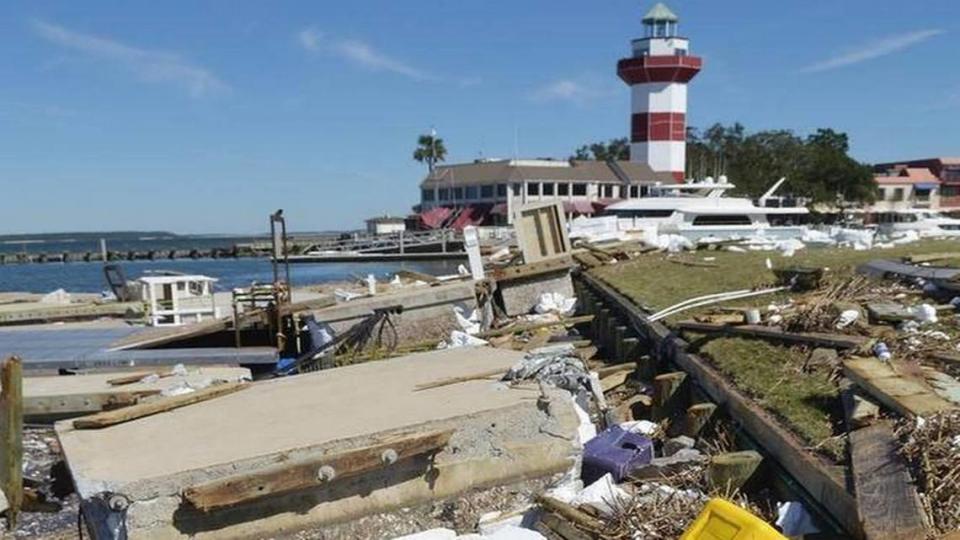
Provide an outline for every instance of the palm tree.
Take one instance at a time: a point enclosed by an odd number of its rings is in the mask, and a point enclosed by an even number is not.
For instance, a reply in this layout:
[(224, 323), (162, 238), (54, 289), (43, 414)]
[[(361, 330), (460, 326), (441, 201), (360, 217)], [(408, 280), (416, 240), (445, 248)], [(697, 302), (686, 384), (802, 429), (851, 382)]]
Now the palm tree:
[(427, 162), (429, 171), (432, 172), (436, 163), (444, 161), (447, 152), (442, 139), (437, 137), (435, 134), (424, 134), (419, 136), (417, 143), (418, 145), (413, 154), (413, 159), (421, 163)]

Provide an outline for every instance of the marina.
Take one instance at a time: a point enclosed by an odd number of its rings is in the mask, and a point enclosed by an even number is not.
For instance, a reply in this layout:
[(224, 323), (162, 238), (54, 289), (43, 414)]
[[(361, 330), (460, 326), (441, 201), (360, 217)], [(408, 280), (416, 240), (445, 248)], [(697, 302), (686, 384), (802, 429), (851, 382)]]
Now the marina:
[[(864, 70), (847, 79), (838, 74), (934, 39), (947, 30), (915, 31), (787, 71), (783, 62), (825, 49), (830, 40), (790, 37), (783, 26), (854, 34), (831, 10), (699, 5), (688, 22), (663, 1), (586, 10), (523, 4), (489, 18), (469, 2), (429, 9), (373, 3), (318, 6), (293, 3), (279, 11), (244, 1), (194, 12), (173, 6), (88, 7), (84, 17), (31, 5), (26, 31), (3, 34), (34, 69), (18, 73), (10, 93), (76, 99), (77, 112), (0, 103), (0, 116), (17, 127), (10, 152), (19, 185), (0, 187), (11, 204), (0, 241), (0, 523), (10, 538), (478, 540), (956, 540), (960, 527), (960, 157), (906, 158), (889, 152), (939, 151), (958, 142), (895, 116), (896, 131), (872, 121), (895, 109), (922, 119), (916, 87), (909, 101), (890, 93), (888, 73)], [(892, 24), (882, 6), (851, 3), (864, 29)], [(936, 24), (956, 6), (937, 6), (907, 22)], [(401, 148), (396, 134), (430, 118), (445, 124), (415, 133)], [(915, 59), (886, 69), (919, 74), (939, 61)], [(598, 140), (610, 116), (621, 116), (620, 136)], [(706, 121), (740, 114), (762, 130)], [(153, 90), (184, 92), (178, 104)], [(848, 93), (862, 83), (874, 88), (855, 99)], [(591, 69), (601, 60), (608, 74), (595, 80)], [(56, 116), (56, 129), (33, 129)], [(703, 57), (691, 43), (703, 33)]]

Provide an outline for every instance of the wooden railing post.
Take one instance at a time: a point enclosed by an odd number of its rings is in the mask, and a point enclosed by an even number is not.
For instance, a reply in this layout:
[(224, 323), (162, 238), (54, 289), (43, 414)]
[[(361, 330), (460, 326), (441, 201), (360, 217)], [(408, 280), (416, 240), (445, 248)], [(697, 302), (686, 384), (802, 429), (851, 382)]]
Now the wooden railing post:
[(14, 356), (4, 361), (0, 367), (0, 383), (3, 387), (0, 391), (0, 435), (0, 485), (8, 501), (7, 524), (9, 530), (15, 529), (17, 517), (23, 501), (22, 468), (23, 455), (22, 434), (23, 428), (22, 405), (22, 364), (20, 359)]

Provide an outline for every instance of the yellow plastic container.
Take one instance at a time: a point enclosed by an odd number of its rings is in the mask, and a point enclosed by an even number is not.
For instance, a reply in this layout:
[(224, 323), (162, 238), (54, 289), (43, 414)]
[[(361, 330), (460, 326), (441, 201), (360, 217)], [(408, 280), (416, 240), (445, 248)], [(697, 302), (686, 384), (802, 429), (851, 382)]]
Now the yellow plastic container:
[(788, 540), (773, 527), (758, 517), (734, 504), (720, 498), (714, 498), (709, 501), (693, 524), (684, 533), (680, 540)]

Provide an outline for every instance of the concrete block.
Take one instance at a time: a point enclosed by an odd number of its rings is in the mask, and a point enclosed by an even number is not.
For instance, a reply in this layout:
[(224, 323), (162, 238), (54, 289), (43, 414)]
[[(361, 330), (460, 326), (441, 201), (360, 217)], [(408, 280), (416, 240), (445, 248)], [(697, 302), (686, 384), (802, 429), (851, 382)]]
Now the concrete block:
[(530, 313), (536, 305), (541, 294), (554, 292), (562, 294), (567, 297), (575, 296), (569, 269), (564, 269), (559, 271), (513, 280), (498, 282), (498, 288), (502, 297), (505, 310), (508, 316), (517, 316)]
[[(505, 371), (524, 355), (520, 352), (484, 347), (436, 351), (256, 383), (241, 392), (100, 430), (74, 430), (70, 421), (55, 424), (88, 523), (103, 524), (104, 516), (93, 511), (109, 493), (127, 500), (125, 518), (131, 538), (225, 538), (274, 536), (278, 531), (306, 528), (454, 496), (466, 490), (545, 476), (568, 470), (579, 456), (578, 421), (569, 393), (548, 388), (549, 407), (538, 407), (535, 384), (509, 390), (489, 380), (477, 379), (415, 392), (419, 385), (457, 377), (468, 377), (500, 367)], [(453, 429), (448, 446), (432, 458), (412, 458), (364, 473), (206, 513), (195, 508), (182, 497), (183, 489), (222, 478), (372, 444), (394, 435)]]

